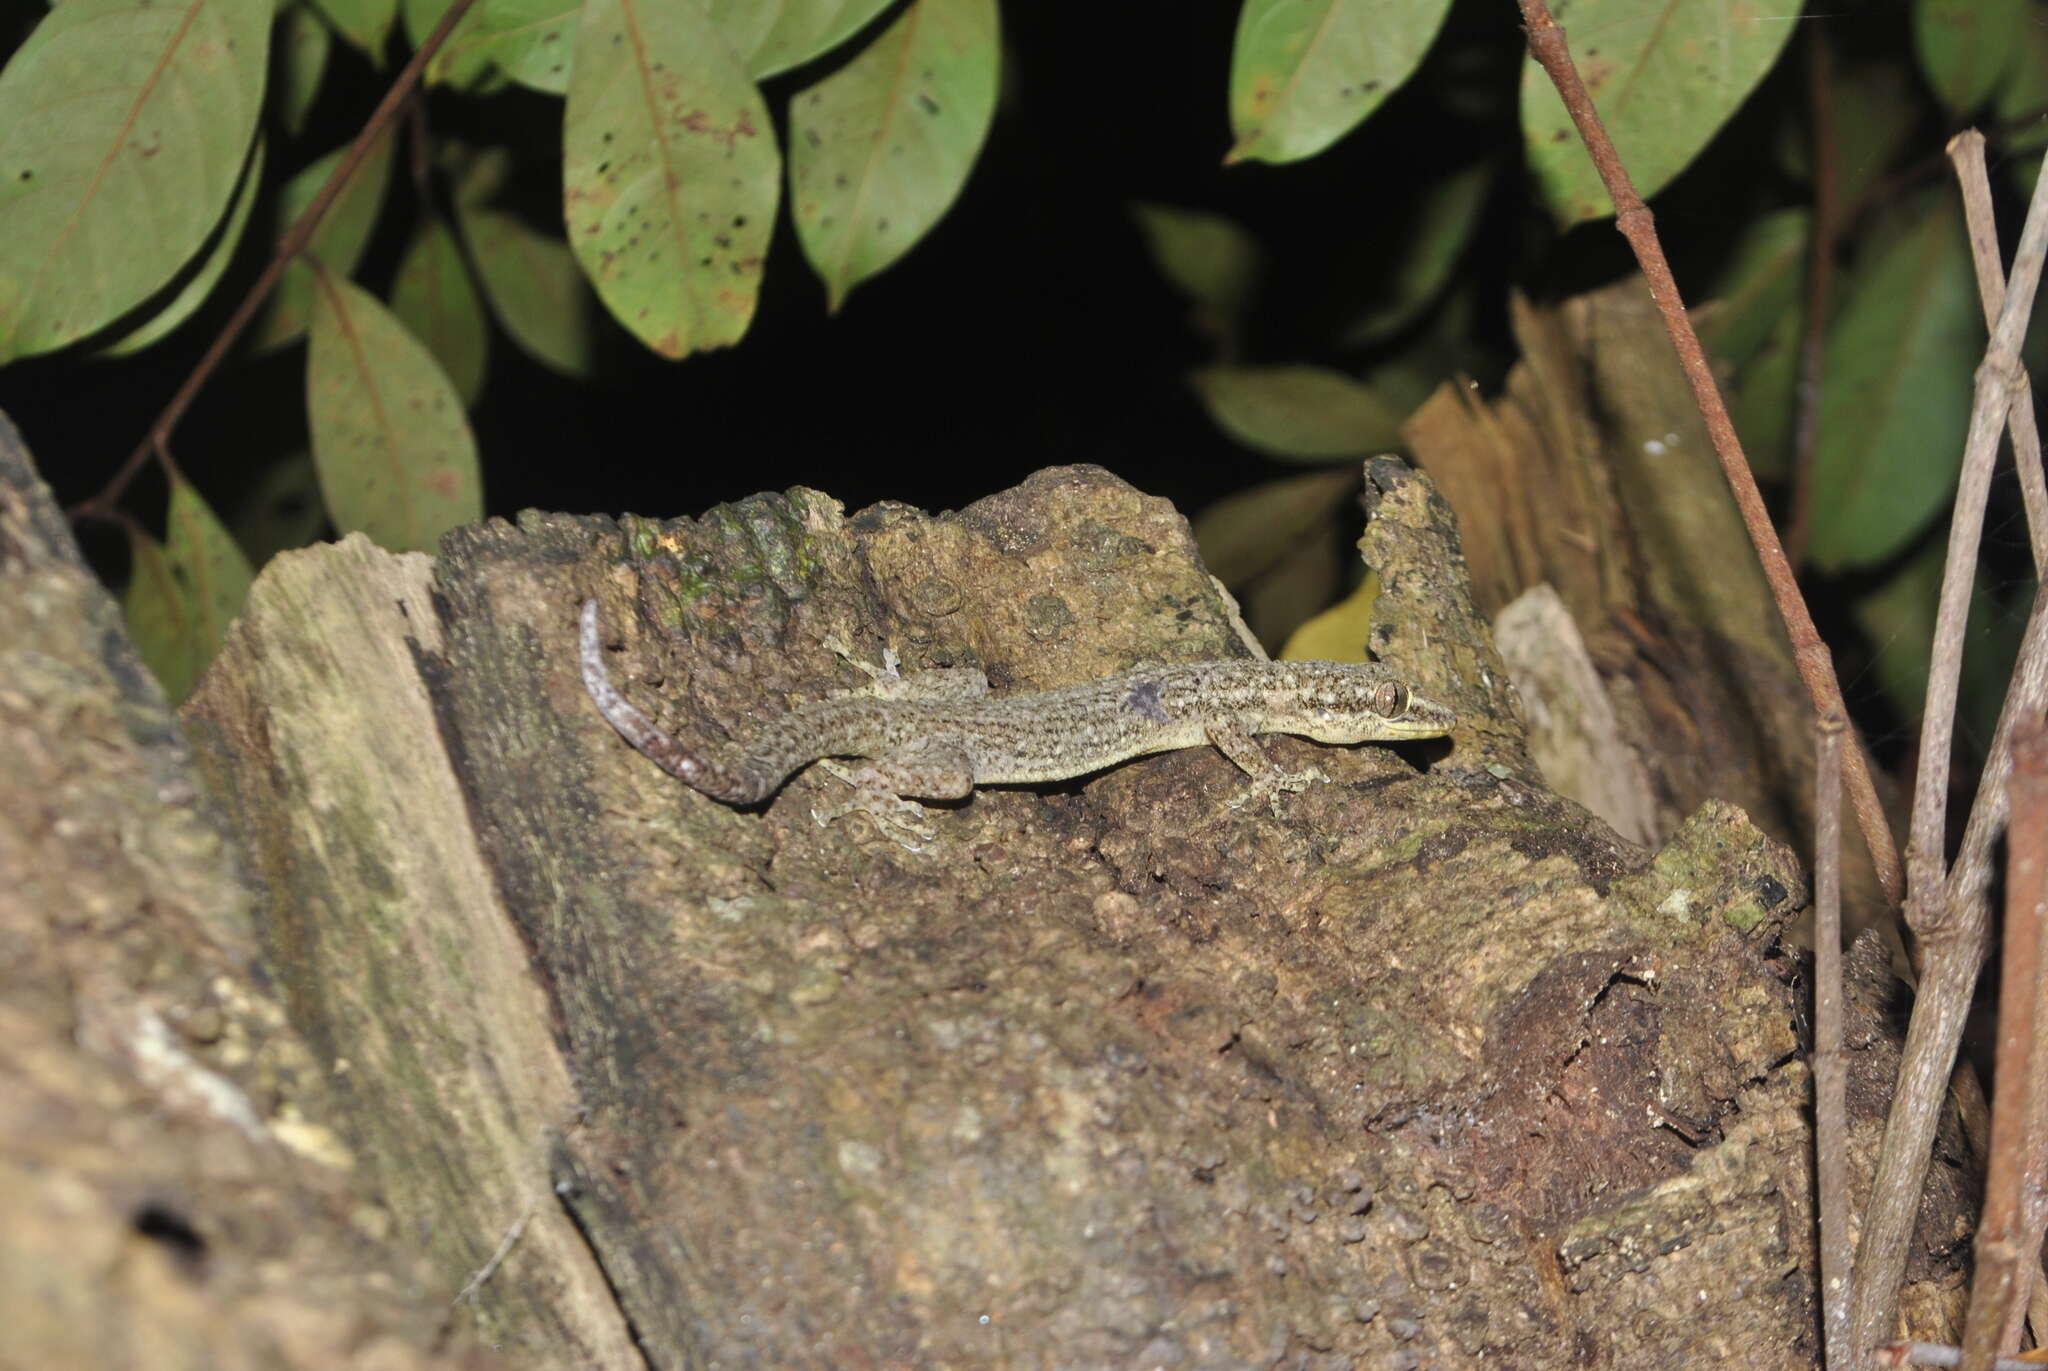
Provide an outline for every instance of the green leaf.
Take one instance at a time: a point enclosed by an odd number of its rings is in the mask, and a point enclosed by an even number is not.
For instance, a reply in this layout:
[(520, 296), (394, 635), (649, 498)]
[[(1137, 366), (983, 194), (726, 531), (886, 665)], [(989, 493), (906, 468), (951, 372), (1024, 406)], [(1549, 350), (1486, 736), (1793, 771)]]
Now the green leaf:
[(1361, 347), (1384, 341), (1412, 324), (1447, 286), (1472, 237), (1494, 177), (1493, 164), (1482, 160), (1430, 185), (1416, 205), (1407, 210), (1398, 245), (1380, 256), (1374, 276), (1383, 284), (1380, 302), (1360, 315), (1341, 336), (1346, 347)]
[(133, 524), (128, 529), (131, 558), (130, 577), (123, 595), (124, 614), (137, 650), (173, 704), (185, 698), (203, 663), (192, 622), (193, 615), (184, 586), (173, 572), (161, 543)]
[(475, 445), (457, 394), (430, 354), (375, 298), (335, 273), (316, 265), (307, 377), (309, 415), (314, 457), (324, 501), (341, 531), (361, 530), (389, 551), (430, 550), (442, 532), (481, 517), (480, 477)]
[(186, 589), (201, 663), (210, 661), (224, 639), (227, 629), (242, 607), (254, 577), (254, 567), (214, 511), (186, 480), (173, 478), (167, 517), (167, 561)]
[(253, 146), (250, 160), (226, 219), (197, 266), (174, 295), (163, 307), (127, 334), (98, 350), (100, 357), (123, 357), (139, 352), (173, 332), (196, 312), (210, 295), (231, 262), (251, 212), (261, 180), (265, 148), (260, 136)]
[(1847, 222), (1912, 145), (1925, 110), (1908, 67), (1897, 61), (1840, 62), (1833, 83), (1840, 215)]
[[(2014, 36), (2018, 50), (2006, 81), (1999, 87), (1995, 123), (2006, 127), (2002, 161), (2020, 202), (2029, 201), (2041, 166), (2043, 149), (2048, 147), (2048, 23), (2033, 23), (2022, 26)], [(2042, 324), (2044, 311), (2036, 309), (2034, 323)]]
[(1781, 315), (1761, 344), (1734, 377), (1728, 404), (1750, 468), (1759, 478), (1774, 479), (1786, 477), (1792, 465), (1793, 424), (1803, 340), (1803, 309)]
[(1289, 460), (1340, 460), (1374, 454), (1402, 446), (1400, 428), (1407, 411), (1392, 404), (1370, 387), (1338, 372), (1312, 365), (1282, 366), (1215, 366), (1197, 370), (1190, 377), (1213, 420), (1236, 440), (1268, 455)]
[(197, 253), (219, 223), (244, 167), (263, 93), (270, 0), (69, 0), (42, 19), (0, 73), (0, 363), (63, 346), (108, 324), (164, 287)]
[[(1569, 0), (1552, 8), (1568, 32), (1571, 51), (1604, 125), (1640, 193), (1648, 199), (1693, 161), (1774, 63), (1795, 26), (1781, 10), (1741, 0)], [(1613, 207), (1548, 75), (1530, 58), (1524, 58), (1520, 108), (1531, 169), (1555, 217), (1564, 226), (1613, 214)]]
[(999, 60), (999, 35), (994, 0), (919, 0), (848, 65), (794, 97), (791, 108), (791, 194), (796, 230), (806, 256), (827, 287), (829, 309), (836, 312), (852, 288), (897, 261), (937, 222), (958, 195), (989, 128), (994, 108)]
[(1239, 316), (1247, 304), (1263, 269), (1263, 255), (1256, 241), (1245, 229), (1224, 215), (1165, 205), (1134, 202), (1130, 209), (1163, 276), (1186, 297), (1227, 320)]
[(461, 222), (485, 289), (499, 321), (523, 351), (556, 370), (576, 378), (591, 374), (595, 351), (596, 298), (563, 240), (538, 232), (509, 212), (463, 209)]
[[(342, 276), (352, 272), (373, 230), (389, 180), (392, 138), (388, 129), (373, 144), (316, 229), (301, 260), (287, 269), (257, 323), (250, 329), (250, 345), (260, 352), (296, 340), (305, 331), (312, 293), (311, 275), (304, 259), (312, 257)], [(346, 155), (346, 146), (327, 154), (292, 177), (282, 188), (272, 218), (272, 242), (280, 242)]]
[(131, 574), (123, 605), (136, 645), (174, 703), (183, 698), (219, 648), (229, 626), (245, 600), (254, 572), (248, 559), (202, 497), (182, 477), (172, 477), (165, 547), (138, 528), (130, 525)]
[(1786, 209), (1760, 217), (1747, 226), (1713, 287), (1706, 294), (1712, 309), (1703, 311), (1698, 327), (1701, 340), (1710, 354), (1730, 367), (1741, 368), (1763, 345), (1786, 314), (1797, 314), (1802, 303), (1809, 253), (1810, 217), (1804, 209)]
[(799, 65), (838, 46), (887, 7), (891, 0), (785, 0), (767, 5), (758, 0), (707, 0), (706, 8), (743, 61), (750, 75), (759, 80)]
[(737, 342), (752, 319), (776, 206), (779, 161), (768, 111), (722, 36), (696, 5), (647, 0), (587, 0), (582, 9), (565, 115), (564, 198), (570, 248), (613, 315), (657, 354), (672, 358)]
[(485, 204), (498, 196), (509, 182), (514, 168), (510, 150), (503, 147), (475, 149), (452, 138), (444, 141), (437, 153), (453, 184), (453, 194), (457, 209)]
[(320, 6), (342, 36), (380, 65), (391, 28), (397, 16), (399, 0), (319, 0)]
[(2040, 22), (2028, 0), (1914, 0), (1914, 45), (1922, 71), (1952, 115), (1962, 117), (1975, 111), (1991, 97), (2012, 67), (2014, 57), (2025, 50), (2021, 35), (2028, 24)]
[(466, 409), (474, 405), (481, 390), (487, 361), (488, 333), (482, 305), (454, 235), (436, 213), (425, 215), (399, 266), (392, 288), (391, 307), (398, 320), (426, 345), (441, 364)]
[[(486, 47), (487, 33), (484, 16), (490, 0), (477, 0), (428, 64), (422, 79), (428, 85), (446, 85), (467, 91), (493, 75), (495, 69)], [(455, 0), (400, 0), (399, 13), (408, 41), (414, 49), (421, 48)]]
[(229, 520), (234, 536), (256, 565), (263, 565), (278, 552), (311, 544), (321, 535), (328, 517), (320, 495), (317, 475), (310, 452), (301, 448), (275, 461), (247, 485)]
[[(427, 81), (473, 90), (497, 72), (530, 89), (559, 96), (569, 88), (578, 0), (479, 0), (428, 65)], [(403, 0), (407, 30), (416, 46), (424, 42), (453, 0)]]
[(277, 90), (281, 123), (294, 137), (302, 131), (306, 117), (318, 93), (331, 55), (332, 35), (325, 22), (305, 4), (292, 4), (283, 11), (277, 78)]
[(1225, 497), (1208, 506), (1194, 522), (1193, 529), (1203, 561), (1212, 574), (1229, 586), (1238, 586), (1272, 568), (1313, 530), (1323, 524), (1360, 487), (1356, 470), (1347, 468), (1269, 481)]
[(1889, 558), (1922, 532), (1951, 496), (1958, 472), (1976, 368), (1986, 343), (1960, 212), (1947, 192), (1932, 190), (1894, 205), (1895, 213), (1868, 248), (1868, 259), (1845, 283), (1841, 311), (1828, 329), (1814, 477), (1811, 560), (1825, 571), (1865, 565)]
[[(1856, 602), (1852, 613), (1873, 647), (1872, 668), (1900, 716), (1915, 719), (1923, 712), (1947, 541), (1937, 537), (1912, 555), (1889, 580)], [(1993, 730), (2017, 648), (2023, 614), (2008, 616), (1994, 614), (1994, 601), (1984, 577), (1978, 576), (1967, 615), (1958, 706), (1958, 725), (1963, 737), (1988, 738)]]
[(1225, 161), (1291, 162), (1315, 155), (1351, 130), (1415, 73), (1450, 8), (1449, 0), (1244, 0), (1233, 50), (1229, 102), (1234, 143)]
[(1809, 252), (1810, 218), (1805, 210), (1790, 209), (1763, 216), (1748, 227), (1708, 295), (1712, 305), (1700, 311), (1699, 331), (1703, 344), (1717, 362), (1733, 371), (1727, 400), (1751, 470), (1761, 478), (1780, 478), (1790, 470), (1793, 420), (1804, 328), (1804, 296)]

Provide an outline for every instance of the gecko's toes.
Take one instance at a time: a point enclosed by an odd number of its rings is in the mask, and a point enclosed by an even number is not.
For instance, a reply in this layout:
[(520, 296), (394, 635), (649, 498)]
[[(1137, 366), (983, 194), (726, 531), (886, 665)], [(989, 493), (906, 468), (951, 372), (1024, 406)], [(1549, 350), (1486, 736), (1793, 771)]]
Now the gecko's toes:
[(1229, 808), (1240, 809), (1253, 804), (1265, 803), (1276, 818), (1280, 816), (1281, 796), (1298, 792), (1317, 782), (1328, 782), (1329, 778), (1320, 768), (1312, 766), (1303, 770), (1294, 772), (1277, 772), (1254, 781), (1226, 802)]
[(843, 817), (858, 814), (867, 818), (879, 834), (909, 851), (920, 852), (936, 837), (936, 829), (923, 820), (924, 807), (898, 797), (864, 794), (847, 803), (822, 810), (813, 807), (811, 812), (815, 822), (822, 828)]

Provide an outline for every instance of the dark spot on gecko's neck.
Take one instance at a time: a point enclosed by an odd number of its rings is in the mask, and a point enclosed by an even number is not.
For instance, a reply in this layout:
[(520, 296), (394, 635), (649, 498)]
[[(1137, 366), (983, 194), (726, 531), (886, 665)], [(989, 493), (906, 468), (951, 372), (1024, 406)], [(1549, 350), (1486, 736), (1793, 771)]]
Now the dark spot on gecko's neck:
[(1172, 720), (1163, 703), (1161, 682), (1150, 679), (1140, 679), (1133, 684), (1123, 703), (1126, 708), (1155, 723), (1164, 724)]

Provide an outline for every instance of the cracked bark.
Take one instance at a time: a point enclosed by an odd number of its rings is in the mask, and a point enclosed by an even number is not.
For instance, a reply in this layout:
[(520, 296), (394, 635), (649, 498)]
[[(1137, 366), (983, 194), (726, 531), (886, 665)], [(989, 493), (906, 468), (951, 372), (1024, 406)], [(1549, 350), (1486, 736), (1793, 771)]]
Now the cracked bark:
[[(220, 660), (180, 715), (190, 756), (131, 667), (66, 685), (75, 698), (141, 698), (159, 751), (193, 797), (173, 808), (137, 774), (118, 783), (130, 827), (208, 824), (212, 885), (192, 894), (149, 872), (124, 887), (121, 918), (205, 969), (161, 981), (109, 960), (104, 998), (180, 1023), (225, 991), (264, 1005), (238, 1055), (188, 1033), (180, 1051), (252, 1100), (261, 1206), (206, 1175), (192, 1181), (210, 1269), (186, 1294), (237, 1328), (274, 1248), (321, 1247), (346, 1308), (429, 1365), (441, 1309), (524, 1215), (531, 1219), (444, 1342), (509, 1366), (1320, 1366), (1811, 1365), (1815, 1340), (1806, 1127), (1791, 968), (1774, 935), (1804, 898), (1796, 863), (1730, 805), (1707, 803), (1655, 854), (1624, 842), (1534, 774), (1443, 503), (1399, 463), (1372, 463), (1368, 553), (1384, 584), (1375, 647), (1462, 714), (1454, 748), (1332, 750), (1268, 739), (1284, 765), (1319, 764), (1334, 777), (1270, 814), (1226, 809), (1237, 773), (1207, 748), (1149, 759), (1062, 786), (989, 790), (938, 816), (940, 842), (921, 855), (809, 818), (834, 783), (806, 772), (763, 808), (736, 812), (684, 790), (620, 743), (577, 682), (575, 607), (604, 592), (619, 684), (683, 735), (859, 682), (821, 640), (898, 648), (907, 666), (980, 665), (1000, 690), (1037, 689), (1149, 662), (1244, 653), (1176, 512), (1094, 468), (1057, 468), (951, 516), (886, 504), (854, 515), (803, 489), (663, 522), (538, 515), (456, 531), (435, 558), (384, 555), (359, 538), (283, 556), (266, 569)], [(55, 649), (127, 656), (107, 603), (71, 563), (64, 602), (13, 595), (0, 719), (49, 751), (51, 775), (92, 765), (98, 735), (17, 704)], [(186, 1166), (233, 1125), (176, 1100), (80, 1034), (81, 982), (43, 976), (33, 1039), (126, 1083), (78, 1132), (173, 1116), (198, 1131), (135, 1137), (129, 1167)], [(104, 857), (50, 828), (51, 781), (0, 792), (0, 876), (50, 849), (90, 874)], [(68, 932), (61, 889), (35, 886), (5, 904), (10, 930), (52, 957), (113, 957)], [(1, 1109), (7, 1175), (26, 1186), (32, 1139)], [(69, 546), (44, 509), (0, 535)], [(167, 1315), (132, 1299), (108, 1322), (154, 1333)], [(56, 1090), (9, 1052), (9, 1091)], [(352, 1365), (340, 1337), (287, 1365)], [(42, 498), (16, 469), (9, 513)], [(105, 1297), (105, 1276), (66, 1269), (78, 1291)], [(325, 1147), (279, 1147), (294, 1129), (317, 1129)], [(97, 1196), (116, 1180), (67, 1166)]]

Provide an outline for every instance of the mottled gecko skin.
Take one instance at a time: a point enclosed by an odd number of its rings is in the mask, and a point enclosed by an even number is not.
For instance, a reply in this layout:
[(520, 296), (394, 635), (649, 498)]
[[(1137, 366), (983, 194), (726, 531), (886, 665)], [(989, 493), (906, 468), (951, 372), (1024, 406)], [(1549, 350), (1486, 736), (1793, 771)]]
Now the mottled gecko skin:
[[(826, 758), (861, 758), (859, 769), (832, 768), (862, 792), (861, 800), (820, 819), (859, 809), (873, 812), (876, 799), (904, 796), (938, 800), (963, 798), (979, 785), (1053, 782), (1083, 776), (1139, 756), (1211, 743), (1254, 779), (1249, 797), (1299, 789), (1320, 772), (1283, 772), (1251, 738), (1258, 733), (1289, 733), (1336, 745), (1442, 737), (1456, 722), (1451, 711), (1413, 693), (1388, 667), (1320, 662), (1230, 661), (1164, 665), (1037, 693), (992, 698), (980, 672), (964, 668), (877, 677), (881, 692), (813, 702), (762, 723), (737, 744), (686, 748), (654, 725), (612, 686), (605, 668), (595, 599), (582, 606), (580, 656), (586, 688), (609, 723), (638, 750), (692, 787), (727, 804), (748, 805), (767, 799), (798, 769)], [(892, 808), (916, 809), (890, 798)]]

